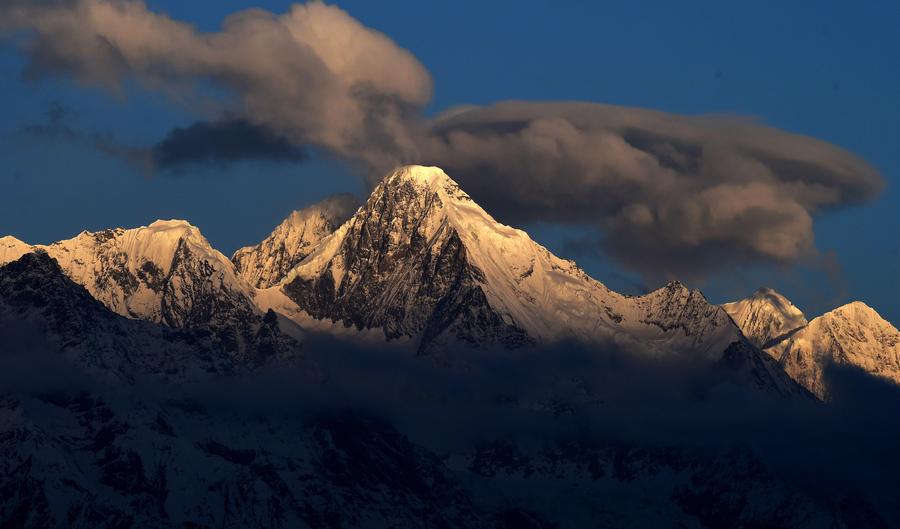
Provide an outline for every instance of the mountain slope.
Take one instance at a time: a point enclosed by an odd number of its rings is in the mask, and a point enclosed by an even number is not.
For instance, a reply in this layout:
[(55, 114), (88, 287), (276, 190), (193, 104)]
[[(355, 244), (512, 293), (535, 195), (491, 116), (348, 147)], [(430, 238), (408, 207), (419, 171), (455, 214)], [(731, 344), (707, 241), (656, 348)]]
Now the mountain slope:
[[(30, 337), (19, 347), (5, 340), (6, 348), (22, 347), (22, 353), (30, 356), (43, 348), (62, 351), (73, 365), (128, 381), (139, 375), (157, 375), (169, 379), (197, 378), (209, 373), (231, 372), (244, 367), (253, 367), (277, 356), (291, 355), (298, 350), (299, 344), (281, 334), (275, 319), (269, 316), (258, 329), (252, 340), (254, 347), (236, 355), (207, 331), (175, 329), (147, 322), (125, 318), (111, 311), (63, 273), (57, 262), (41, 249), (0, 267), (0, 323), (5, 331), (14, 337), (23, 333)], [(46, 345), (35, 347), (30, 340), (36, 337), (47, 341)]]
[(32, 251), (32, 246), (12, 236), (0, 237), (0, 266), (16, 260), (23, 255), (31, 251)]
[(786, 298), (771, 288), (761, 288), (745, 299), (721, 305), (731, 317), (747, 338), (758, 347), (763, 348), (770, 346), (785, 338), (792, 332), (805, 326), (807, 321), (803, 313)]
[(306, 208), (292, 212), (270, 235), (257, 245), (245, 247), (236, 251), (231, 259), (239, 275), (252, 285), (259, 288), (266, 288), (274, 285), (288, 272), (308, 255), (313, 247), (350, 217), (360, 204), (352, 194), (338, 194)]
[(31, 248), (45, 251), (56, 260), (69, 278), (86, 288), (89, 293), (111, 310), (121, 315), (178, 328), (203, 328), (211, 331), (219, 344), (227, 350), (238, 352), (256, 348), (256, 335), (262, 324), (262, 314), (253, 302), (253, 289), (237, 275), (230, 261), (219, 252), (213, 249), (197, 228), (182, 220), (159, 220), (149, 225), (132, 229), (115, 228), (92, 233), (84, 231), (74, 238)]
[(809, 325), (793, 334), (789, 338), (767, 350), (796, 381), (820, 397), (827, 397), (828, 391), (823, 376), (823, 369), (828, 363), (847, 364), (858, 367), (869, 373), (900, 383), (900, 332), (870, 307), (861, 302), (854, 302), (838, 308), (812, 320)]
[[(324, 320), (360, 330), (380, 330), (387, 339), (412, 339), (421, 354), (443, 351), (448, 343), (458, 341), (479, 346), (514, 348), (530, 344), (550, 345), (569, 340), (657, 355), (683, 355), (714, 362), (722, 360), (724, 351), (745, 338), (722, 308), (709, 303), (703, 295), (676, 282), (644, 296), (630, 297), (615, 293), (583, 272), (575, 263), (558, 258), (520, 230), (498, 223), (437, 167), (408, 166), (387, 175), (356, 214), (322, 242), (273, 289), (260, 291), (256, 300), (263, 306), (277, 306), (289, 314), (284, 295), (312, 320)], [(754, 371), (773, 362), (750, 345), (748, 354), (737, 355)], [(790, 392), (794, 384), (777, 368), (758, 374), (763, 378), (777, 377), (767, 385)]]
[(212, 248), (196, 227), (180, 220), (158, 221), (147, 226), (131, 229), (109, 229), (94, 233), (84, 232), (72, 239), (57, 242), (42, 248), (58, 261), (69, 277), (86, 288), (97, 299), (114, 311), (125, 316), (161, 323), (174, 327), (185, 327), (230, 316), (223, 313), (224, 306), (243, 315), (253, 313), (249, 286), (236, 276), (230, 263), (223, 255)]
[(667, 349), (669, 345), (698, 347), (719, 353), (740, 335), (725, 313), (677, 283), (644, 297), (630, 298), (617, 294), (589, 277), (572, 262), (558, 258), (530, 239), (525, 232), (496, 222), (438, 168), (411, 166), (396, 170), (375, 189), (366, 204), (282, 281), (283, 291), (314, 318), (335, 320), (361, 329), (382, 328), (387, 338), (420, 337), (423, 347), (452, 338), (470, 342), (499, 344), (508, 346), (573, 339), (635, 337), (652, 342), (655, 349)]
[[(451, 425), (456, 435), (473, 442), (428, 445), (382, 418), (374, 418), (364, 412), (340, 411), (326, 398), (324, 412), (316, 409), (317, 399), (291, 399), (299, 394), (260, 391), (271, 379), (215, 379), (196, 388), (182, 383), (189, 376), (241, 368), (229, 356), (209, 348), (202, 335), (115, 315), (66, 276), (53, 259), (38, 250), (0, 269), (0, 320), (43, 322), (53, 342), (76, 366), (96, 374), (113, 373), (111, 384), (92, 384), (88, 390), (54, 387), (52, 391), (5, 391), (0, 398), (0, 526), (33, 528), (210, 527), (232, 528), (445, 527), (500, 529), (520, 528), (639, 527), (886, 527), (865, 498), (850, 502), (811, 492), (784, 478), (750, 451), (669, 446), (664, 438), (648, 446), (572, 432), (549, 410), (528, 410), (529, 435), (535, 424), (559, 425), (560, 431), (539, 429), (541, 441), (507, 439), (506, 427), (485, 429), (479, 420)], [(430, 401), (436, 418), (449, 409), (439, 403), (455, 402), (467, 417), (514, 417), (522, 413), (523, 398), (489, 399), (491, 409), (472, 414), (470, 404), (484, 402), (459, 395), (454, 383), (409, 396), (416, 418)], [(663, 320), (686, 289), (674, 283), (645, 302)], [(148, 394), (142, 386), (122, 385), (142, 373), (160, 374), (180, 384), (161, 385)], [(305, 395), (333, 394), (341, 373), (328, 372)], [(597, 510), (597, 498), (616, 498)], [(354, 410), (359, 404), (354, 393), (346, 403)], [(170, 374), (191, 365), (193, 372)], [(751, 347), (725, 357), (756, 351)], [(384, 387), (376, 383), (372, 400)], [(582, 406), (611, 406), (601, 401)], [(532, 387), (519, 387), (524, 398)], [(497, 388), (484, 387), (486, 397)]]

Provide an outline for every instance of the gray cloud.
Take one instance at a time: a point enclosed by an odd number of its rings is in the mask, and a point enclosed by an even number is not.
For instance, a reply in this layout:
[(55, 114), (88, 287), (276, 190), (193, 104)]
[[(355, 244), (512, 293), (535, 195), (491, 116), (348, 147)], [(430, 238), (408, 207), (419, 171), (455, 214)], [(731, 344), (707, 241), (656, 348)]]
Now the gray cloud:
[[(219, 32), (203, 33), (189, 25), (150, 11), (141, 0), (100, 0), (38, 1), (5, 0), (0, 5), (0, 29), (17, 35), (29, 58), (25, 76), (68, 75), (83, 83), (119, 91), (125, 80), (135, 80), (149, 88), (163, 91), (177, 101), (208, 112), (228, 112), (259, 125), (297, 145), (314, 145), (367, 165), (379, 166), (387, 164), (386, 154), (409, 152), (413, 145), (405, 123), (431, 99), (431, 79), (425, 68), (410, 54), (381, 33), (363, 26), (341, 9), (318, 2), (293, 6), (281, 17), (260, 9), (250, 9), (228, 16)], [(203, 97), (200, 88), (206, 82), (223, 88), (233, 98), (226, 103)]]
[(215, 121), (198, 121), (186, 127), (173, 129), (165, 138), (148, 148), (133, 148), (122, 145), (113, 138), (101, 135), (95, 136), (95, 144), (100, 150), (136, 165), (147, 172), (166, 171), (178, 172), (190, 166), (205, 164), (217, 166), (240, 161), (253, 160), (296, 163), (304, 161), (308, 157), (304, 148), (274, 134), (268, 129), (241, 118), (227, 118)]
[(813, 215), (826, 210), (864, 202), (877, 195), (883, 184), (877, 171), (858, 157), (831, 144), (733, 117), (696, 117), (590, 103), (545, 103), (507, 102), (487, 107), (470, 109), (436, 120), (422, 146), (423, 158), (442, 166), (491, 211), (512, 222), (551, 221), (596, 225), (605, 234), (603, 246), (626, 265), (649, 276), (694, 277), (735, 264), (753, 262), (792, 263), (815, 254)]
[[(593, 226), (599, 231), (602, 247), (628, 267), (655, 281), (665, 277), (695, 277), (747, 263), (792, 264), (817, 256), (812, 220), (818, 213), (872, 200), (883, 186), (878, 172), (858, 157), (831, 144), (736, 117), (687, 116), (600, 104), (506, 102), (487, 107), (462, 107), (430, 121), (421, 114), (432, 93), (429, 73), (411, 54), (380, 33), (365, 27), (340, 9), (317, 2), (294, 6), (281, 17), (259, 9), (242, 10), (226, 19), (220, 32), (206, 33), (150, 10), (139, 0), (0, 0), (0, 28), (16, 33), (29, 56), (28, 76), (69, 75), (84, 83), (116, 89), (128, 78), (166, 93), (204, 115), (231, 116), (253, 126), (255, 131), (296, 145), (317, 147), (343, 158), (366, 173), (371, 183), (399, 163), (439, 164), (492, 213), (509, 222), (548, 221)], [(189, 131), (175, 131), (156, 147), (177, 155), (162, 158), (176, 163), (197, 147)], [(226, 104), (195, 88), (209, 82), (233, 96)], [(227, 155), (199, 149), (200, 159), (228, 162)], [(284, 149), (257, 152), (258, 156), (282, 156)], [(116, 143), (97, 141), (109, 151)], [(148, 156), (137, 152), (146, 165)]]

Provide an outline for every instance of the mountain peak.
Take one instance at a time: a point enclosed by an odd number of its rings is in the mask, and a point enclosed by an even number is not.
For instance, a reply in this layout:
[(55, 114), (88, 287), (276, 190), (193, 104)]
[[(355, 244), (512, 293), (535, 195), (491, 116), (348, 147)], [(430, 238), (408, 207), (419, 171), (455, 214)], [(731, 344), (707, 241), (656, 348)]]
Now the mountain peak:
[(157, 219), (148, 226), (149, 228), (162, 229), (198, 229), (186, 220), (180, 219)]
[(114, 312), (127, 317), (143, 319), (176, 327), (182, 327), (199, 323), (215, 323), (229, 319), (231, 314), (252, 316), (254, 312), (248, 285), (237, 276), (229, 260), (213, 248), (197, 228), (185, 220), (156, 220), (149, 225), (130, 229), (120, 228), (81, 233), (76, 237), (40, 247), (56, 260), (69, 278), (81, 285), (93, 296)]
[(690, 291), (681, 281), (677, 280), (670, 281), (662, 288), (667, 290)]
[(835, 324), (839, 322), (856, 326), (888, 331), (892, 333), (898, 332), (891, 323), (886, 320), (873, 308), (861, 301), (852, 301), (824, 314), (818, 318)]
[(58, 263), (43, 250), (41, 249), (26, 254), (4, 266), (10, 267), (6, 270), (19, 272), (32, 278), (41, 276), (54, 272), (58, 273), (60, 277), (64, 277)]
[(429, 187), (434, 187), (448, 183), (456, 184), (441, 168), (434, 166), (409, 165), (399, 167), (386, 177), (385, 181), (406, 181)]
[(748, 299), (755, 300), (767, 300), (774, 303), (788, 304), (792, 304), (786, 297), (771, 287), (761, 287), (751, 294)]
[(771, 288), (765, 287), (758, 290), (745, 299), (721, 305), (735, 322), (749, 340), (759, 347), (763, 348), (771, 346), (807, 324), (805, 315), (785, 297)]
[(612, 292), (572, 263), (555, 256), (521, 230), (499, 223), (463, 192), (453, 180), (437, 167), (404, 166), (387, 175), (356, 214), (326, 239), (280, 282), (281, 292), (314, 320), (327, 320), (362, 330), (381, 328), (388, 339), (404, 337), (418, 340), (421, 352), (452, 339), (485, 345), (512, 347), (534, 342), (547, 343), (570, 340), (594, 342), (616, 338), (640, 348), (642, 343), (652, 343), (653, 352), (687, 350), (706, 356), (720, 355), (729, 344), (739, 339), (741, 334), (721, 308), (709, 304), (699, 291), (691, 291), (676, 281), (646, 296), (631, 298)]
[(808, 389), (821, 397), (827, 397), (828, 389), (824, 375), (824, 366), (830, 363), (854, 365), (870, 373), (900, 383), (900, 332), (889, 322), (885, 320), (872, 308), (860, 301), (854, 301), (815, 318), (807, 326), (775, 346), (769, 351), (772, 356), (779, 360), (789, 374)]
[(310, 254), (313, 247), (323, 239), (330, 235), (358, 209), (359, 203), (355, 196), (348, 193), (329, 196), (322, 201), (302, 209), (294, 211), (262, 241), (255, 245), (241, 248), (234, 253), (231, 260), (240, 276), (258, 288), (267, 288), (276, 284), (292, 269)]
[(832, 312), (836, 312), (848, 314), (850, 313), (855, 314), (872, 314), (880, 316), (874, 308), (861, 301), (855, 300), (836, 308)]
[[(93, 261), (89, 256), (100, 254), (120, 255), (117, 259), (129, 260), (128, 267), (135, 271), (143, 267), (145, 262), (149, 262), (161, 272), (167, 274), (174, 263), (179, 252), (189, 252), (198, 257), (213, 262), (227, 262), (227, 259), (213, 248), (197, 227), (184, 220), (172, 219), (168, 220), (156, 220), (148, 225), (134, 228), (115, 228), (92, 232), (84, 231), (74, 238), (57, 242), (45, 247), (51, 255), (57, 259), (69, 276), (81, 274), (77, 271)], [(93, 271), (85, 271), (91, 275)], [(89, 283), (86, 287), (91, 290)]]
[(18, 259), (23, 255), (32, 251), (34, 247), (12, 236), (0, 237), (0, 265), (14, 261)]
[(372, 195), (378, 195), (379, 190), (383, 193), (388, 189), (398, 189), (408, 186), (418, 192), (436, 193), (441, 202), (461, 202), (472, 203), (471, 197), (461, 189), (459, 185), (439, 167), (431, 166), (410, 165), (399, 167), (385, 177)]
[(188, 237), (200, 238), (204, 243), (205, 241), (199, 229), (186, 220), (176, 219), (172, 219), (166, 220), (160, 219), (153, 222), (148, 226), (139, 228), (145, 235), (158, 234), (165, 234), (174, 239), (180, 239)]

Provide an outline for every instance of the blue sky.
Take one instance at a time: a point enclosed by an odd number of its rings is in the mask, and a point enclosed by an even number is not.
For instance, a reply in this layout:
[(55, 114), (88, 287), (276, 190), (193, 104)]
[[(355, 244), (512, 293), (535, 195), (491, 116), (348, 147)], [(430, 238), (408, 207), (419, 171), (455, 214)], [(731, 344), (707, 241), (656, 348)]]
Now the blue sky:
[[(812, 315), (852, 299), (864, 300), (895, 324), (900, 323), (900, 237), (900, 191), (900, 124), (900, 4), (889, 2), (760, 2), (751, 4), (700, 2), (389, 2), (347, 1), (338, 4), (365, 25), (380, 30), (412, 53), (429, 69), (435, 83), (431, 114), (462, 104), (484, 104), (507, 99), (592, 101), (690, 114), (720, 113), (752, 116), (769, 125), (832, 142), (857, 154), (879, 169), (888, 184), (882, 196), (871, 204), (824, 214), (816, 218), (816, 243), (831, 267), (751, 268), (696, 284), (715, 302), (741, 296), (763, 283), (775, 286)], [(161, 96), (130, 85), (116, 96), (64, 79), (21, 80), (24, 59), (12, 46), (0, 49), (0, 86), (4, 119), (0, 127), (0, 184), (3, 190), (0, 231), (37, 244), (69, 237), (84, 229), (147, 224), (157, 218), (187, 218), (226, 254), (260, 239), (290, 211), (340, 191), (364, 192), (362, 181), (340, 161), (319, 155), (301, 165), (252, 162), (149, 177), (93, 148), (88, 142), (29, 137), (21, 132), (24, 126), (41, 121), (51, 104), (60, 104), (70, 127), (112, 135), (135, 147), (156, 142), (175, 126), (186, 126), (196, 119)], [(526, 225), (538, 240), (563, 256), (574, 258), (591, 274), (616, 289), (633, 290), (640, 279), (603, 255), (569, 244), (577, 229)], [(150, 7), (212, 32), (230, 12), (252, 6), (283, 13), (291, 3), (279, 1), (187, 2), (168, 0), (147, 2)]]

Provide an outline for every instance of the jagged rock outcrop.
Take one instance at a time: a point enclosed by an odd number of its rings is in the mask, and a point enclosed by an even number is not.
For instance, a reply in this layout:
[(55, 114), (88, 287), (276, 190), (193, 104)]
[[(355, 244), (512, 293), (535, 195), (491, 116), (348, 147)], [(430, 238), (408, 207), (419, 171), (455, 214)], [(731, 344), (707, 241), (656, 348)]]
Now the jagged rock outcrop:
[(321, 240), (332, 233), (355, 212), (359, 205), (358, 201), (352, 194), (338, 194), (303, 209), (292, 212), (270, 235), (257, 245), (244, 247), (236, 251), (231, 259), (239, 275), (254, 287), (265, 288), (275, 285), (293, 268), (302, 261)]

